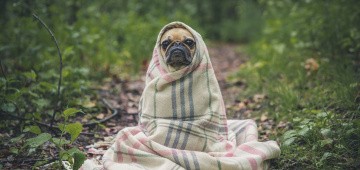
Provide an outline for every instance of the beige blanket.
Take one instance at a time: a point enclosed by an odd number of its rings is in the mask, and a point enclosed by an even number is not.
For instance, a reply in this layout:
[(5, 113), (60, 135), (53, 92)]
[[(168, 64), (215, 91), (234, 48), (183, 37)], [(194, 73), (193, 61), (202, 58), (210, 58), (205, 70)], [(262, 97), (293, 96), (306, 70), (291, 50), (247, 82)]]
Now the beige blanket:
[[(141, 97), (139, 114), (140, 118), (139, 126), (125, 128), (118, 133), (112, 146), (105, 153), (99, 164), (92, 160), (86, 160), (81, 169), (170, 169), (202, 169), (206, 170), (219, 169), (266, 169), (266, 160), (278, 157), (280, 153), (279, 147), (275, 141), (258, 142), (257, 126), (253, 120), (227, 120), (224, 104), (220, 90), (209, 56), (206, 46), (200, 34), (182, 22), (174, 22), (165, 26), (159, 33), (152, 57), (146, 76), (146, 86)], [(160, 53), (160, 38), (166, 28), (174, 25), (181, 25), (186, 28), (194, 35), (196, 43), (196, 52), (190, 65), (177, 71), (169, 69)]]

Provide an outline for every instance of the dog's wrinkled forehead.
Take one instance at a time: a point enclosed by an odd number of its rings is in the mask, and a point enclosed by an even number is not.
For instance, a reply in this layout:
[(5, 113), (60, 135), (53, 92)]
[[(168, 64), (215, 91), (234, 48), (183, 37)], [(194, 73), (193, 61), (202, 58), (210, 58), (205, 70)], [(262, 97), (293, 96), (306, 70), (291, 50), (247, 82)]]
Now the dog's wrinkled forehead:
[(164, 29), (161, 35), (160, 41), (159, 43), (167, 39), (174, 40), (180, 40), (184, 39), (189, 38), (194, 40), (194, 36), (192, 34), (188, 29), (181, 25), (172, 25), (165, 28)]

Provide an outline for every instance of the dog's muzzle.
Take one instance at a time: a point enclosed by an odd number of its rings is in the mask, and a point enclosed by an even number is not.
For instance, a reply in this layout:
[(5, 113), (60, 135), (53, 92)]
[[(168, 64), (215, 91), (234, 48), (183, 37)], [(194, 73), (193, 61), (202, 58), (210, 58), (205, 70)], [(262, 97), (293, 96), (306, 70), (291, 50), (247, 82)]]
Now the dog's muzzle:
[(191, 55), (189, 50), (180, 43), (174, 43), (174, 45), (168, 49), (168, 50), (166, 53), (166, 63), (172, 66), (178, 66), (189, 65), (191, 62)]

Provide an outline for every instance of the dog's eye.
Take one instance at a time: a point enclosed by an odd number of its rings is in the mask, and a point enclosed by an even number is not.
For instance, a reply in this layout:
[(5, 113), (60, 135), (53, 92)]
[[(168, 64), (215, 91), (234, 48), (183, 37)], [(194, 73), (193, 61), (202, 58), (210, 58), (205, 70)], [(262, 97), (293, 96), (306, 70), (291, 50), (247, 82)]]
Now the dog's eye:
[(168, 40), (166, 40), (162, 42), (161, 45), (164, 50), (167, 48), (170, 43), (170, 41)]
[(190, 39), (187, 39), (187, 41), (186, 39), (184, 43), (188, 45), (190, 47), (194, 47), (192, 46), (196, 43), (192, 40)]

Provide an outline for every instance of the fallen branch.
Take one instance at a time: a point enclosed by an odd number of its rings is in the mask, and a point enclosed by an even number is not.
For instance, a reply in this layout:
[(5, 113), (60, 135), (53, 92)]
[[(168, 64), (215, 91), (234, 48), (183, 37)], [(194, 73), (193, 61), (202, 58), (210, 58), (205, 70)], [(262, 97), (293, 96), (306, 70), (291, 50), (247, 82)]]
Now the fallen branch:
[[(58, 126), (53, 126), (51, 127), (50, 125), (40, 122), (34, 122), (37, 123), (39, 125), (45, 126), (54, 130), (60, 130)], [(80, 132), (81, 135), (89, 136), (93, 136), (96, 134), (94, 133), (84, 132)]]
[(50, 158), (36, 159), (23, 159), (19, 158), (11, 160), (9, 160), (5, 158), (4, 159), (0, 159), (0, 162), (18, 163), (34, 163), (38, 161), (45, 161), (48, 162), (46, 163), (55, 161), (59, 158), (52, 158), (48, 159)]
[[(61, 96), (60, 90), (62, 78), (62, 58), (59, 46), (57, 41), (53, 33), (45, 23), (45, 22), (40, 19), (35, 13), (32, 13), (33, 17), (37, 19), (45, 28), (48, 31), (52, 38), (57, 48), (60, 63), (59, 70), (59, 78), (57, 92), (58, 102), (58, 107), (61, 106), (60, 102), (60, 94)], [(54, 111), (52, 117), (50, 124), (50, 127), (54, 126), (53, 125), (56, 113), (56, 111)], [(61, 110), (60, 108), (59, 110)]]
[(105, 105), (107, 107), (113, 111), (113, 114), (103, 119), (96, 122), (87, 123), (83, 125), (84, 127), (93, 126), (100, 123), (103, 123), (111, 119), (119, 114), (119, 113), (118, 109), (113, 108), (108, 102), (107, 100), (103, 98), (102, 101)]
[[(57, 126), (52, 126), (52, 127), (48, 124), (37, 121), (36, 121), (29, 119), (28, 119), (14, 115), (8, 114), (6, 114), (2, 112), (0, 112), (0, 115), (5, 117), (6, 116), (14, 118), (16, 120), (28, 121), (32, 121), (37, 124), (41, 126), (48, 127), (46, 128), (51, 128), (51, 130), (56, 130), (60, 131), (59, 127)], [(95, 133), (81, 132), (80, 134), (82, 135), (93, 136), (95, 135)]]
[[(99, 123), (103, 123), (111, 119), (119, 114), (119, 113), (118, 109), (113, 108), (106, 99), (102, 99), (102, 101), (105, 105), (107, 108), (111, 109), (113, 114), (105, 118), (98, 121), (89, 123), (83, 124), (83, 127), (93, 126), (99, 124)], [(3, 114), (7, 116), (8, 116), (21, 120), (25, 120), (33, 121), (37, 124), (40, 125), (45, 126), (53, 130), (56, 129), (58, 129), (58, 126), (48, 125), (48, 124), (37, 121), (32, 120), (17, 116), (9, 114)], [(84, 135), (89, 135), (91, 134), (84, 133)], [(122, 110), (124, 113), (126, 112)]]
[(82, 135), (89, 136), (95, 136), (95, 133), (85, 132), (81, 132), (80, 134)]

